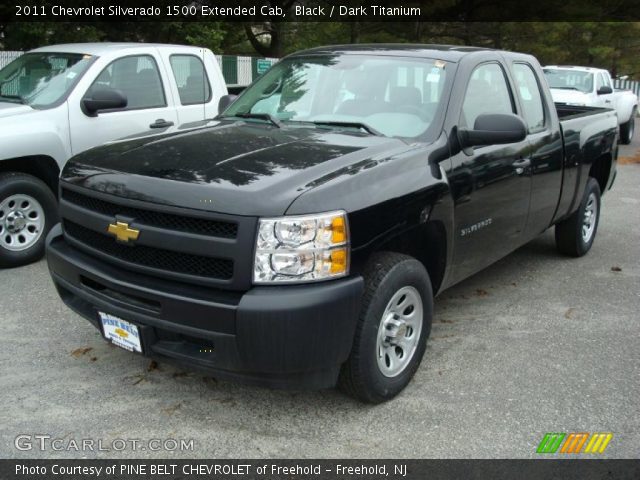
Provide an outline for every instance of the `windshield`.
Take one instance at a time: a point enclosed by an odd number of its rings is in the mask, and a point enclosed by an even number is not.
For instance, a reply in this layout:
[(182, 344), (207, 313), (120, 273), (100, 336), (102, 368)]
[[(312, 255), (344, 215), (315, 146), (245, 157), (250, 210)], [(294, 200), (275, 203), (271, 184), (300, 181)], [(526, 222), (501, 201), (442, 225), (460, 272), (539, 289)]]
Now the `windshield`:
[(550, 88), (574, 90), (586, 93), (591, 93), (593, 89), (593, 73), (568, 69), (545, 69), (544, 72)]
[(37, 108), (45, 108), (54, 104), (61, 99), (65, 97), (79, 77), (86, 70), (92, 59), (90, 55), (63, 53), (41, 52), (43, 53), (28, 53), (21, 56), (0, 70), (0, 101), (10, 101), (27, 104)]
[(392, 57), (376, 57), (368, 55), (329, 55), (286, 59), (277, 64), (247, 90), (224, 112), (223, 117), (243, 116), (257, 119), (261, 116), (284, 125), (307, 124), (315, 123), (317, 128), (353, 128), (387, 136), (413, 138), (423, 135), (430, 126), (440, 105), (446, 78), (446, 62), (439, 60)]

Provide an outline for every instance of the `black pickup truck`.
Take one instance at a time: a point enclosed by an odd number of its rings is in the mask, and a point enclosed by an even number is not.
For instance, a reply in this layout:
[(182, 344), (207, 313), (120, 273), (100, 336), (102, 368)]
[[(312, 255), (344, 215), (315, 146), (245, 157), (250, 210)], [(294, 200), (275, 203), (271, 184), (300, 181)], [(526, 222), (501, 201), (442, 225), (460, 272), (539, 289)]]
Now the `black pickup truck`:
[(60, 223), (46, 239), (50, 273), (63, 301), (119, 346), (154, 358), (169, 359), (223, 378), (237, 378), (277, 387), (327, 388), (338, 384), (362, 401), (379, 402), (392, 398), (407, 385), (422, 360), (431, 327), (434, 295), (512, 252), (554, 225), (559, 252), (574, 256), (584, 255), (593, 243), (598, 224), (601, 195), (612, 186), (616, 170), (617, 121), (614, 111), (587, 107), (555, 107), (538, 61), (530, 55), (466, 47), (419, 45), (359, 45), (316, 48), (287, 56), (236, 98), (222, 97), (220, 115), (213, 120), (185, 126), (169, 133), (120, 141), (79, 154), (67, 163), (60, 180)]

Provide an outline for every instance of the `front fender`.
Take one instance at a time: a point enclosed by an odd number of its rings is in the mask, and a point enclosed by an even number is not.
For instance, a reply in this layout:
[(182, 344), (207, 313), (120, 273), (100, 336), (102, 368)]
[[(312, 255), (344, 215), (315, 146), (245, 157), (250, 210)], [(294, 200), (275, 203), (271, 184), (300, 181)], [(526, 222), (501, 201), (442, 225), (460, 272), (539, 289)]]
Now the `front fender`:
[(341, 175), (334, 176), (329, 180), (305, 192), (292, 203), (286, 213), (293, 215), (335, 210), (346, 210), (348, 215), (352, 255), (352, 272), (357, 272), (367, 259), (368, 255), (380, 246), (401, 238), (412, 238), (418, 236), (428, 222), (441, 222), (446, 232), (450, 231), (453, 214), (451, 206), (446, 200), (450, 195), (447, 180), (438, 165), (429, 162), (429, 156), (436, 150), (435, 146), (418, 145), (383, 158), (372, 159), (353, 165)]
[(61, 169), (71, 154), (68, 131), (68, 121), (66, 103), (56, 108), (48, 110), (37, 110), (24, 114), (0, 118), (0, 160), (42, 155), (53, 158)]

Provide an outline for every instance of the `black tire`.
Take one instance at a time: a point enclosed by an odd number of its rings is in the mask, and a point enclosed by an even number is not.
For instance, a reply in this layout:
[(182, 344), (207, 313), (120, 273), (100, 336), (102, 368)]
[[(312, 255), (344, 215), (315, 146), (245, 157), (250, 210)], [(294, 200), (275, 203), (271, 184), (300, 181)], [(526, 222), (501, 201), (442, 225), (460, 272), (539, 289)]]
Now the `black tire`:
[[(31, 175), (20, 173), (9, 172), (0, 174), (0, 205), (11, 196), (19, 194), (28, 196), (36, 200), (40, 205), (44, 214), (44, 222), (39, 235), (31, 246), (22, 250), (16, 251), (8, 249), (5, 243), (0, 238), (0, 268), (15, 267), (25, 265), (38, 260), (44, 255), (45, 241), (48, 231), (58, 222), (57, 203), (56, 198), (48, 186), (41, 180)], [(3, 211), (0, 215), (0, 235), (4, 235), (8, 232), (6, 223), (7, 213)]]
[[(396, 253), (386, 252), (374, 255), (364, 271), (365, 287), (360, 315), (356, 329), (352, 351), (340, 374), (339, 385), (344, 392), (362, 401), (369, 403), (381, 403), (394, 397), (403, 390), (410, 381), (420, 364), (426, 348), (426, 341), (430, 334), (433, 311), (433, 293), (428, 273), (420, 262), (408, 256)], [(377, 339), (383, 313), (393, 296), (403, 287), (413, 287), (419, 294), (422, 301), (423, 315), (422, 326), (413, 355), (408, 361), (405, 368), (394, 377), (385, 376), (378, 366), (378, 352)]]
[[(555, 236), (557, 249), (562, 253), (570, 256), (579, 257), (585, 255), (591, 248), (595, 239), (599, 222), (599, 217), (601, 208), (601, 194), (598, 182), (594, 178), (589, 177), (581, 202), (577, 210), (569, 217), (555, 226)], [(592, 231), (587, 241), (583, 235), (583, 230), (585, 214), (591, 195), (595, 198), (596, 210), (593, 221), (595, 221)]]
[(620, 143), (627, 145), (632, 142), (635, 129), (635, 123), (636, 111), (635, 107), (632, 111), (629, 121), (625, 122), (626, 123), (620, 125)]

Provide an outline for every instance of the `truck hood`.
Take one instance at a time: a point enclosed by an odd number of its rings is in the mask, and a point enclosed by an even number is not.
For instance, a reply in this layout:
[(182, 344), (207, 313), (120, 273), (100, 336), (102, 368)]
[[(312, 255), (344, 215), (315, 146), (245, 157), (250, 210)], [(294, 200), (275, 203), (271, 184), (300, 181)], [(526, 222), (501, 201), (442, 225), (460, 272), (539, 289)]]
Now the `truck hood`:
[(582, 105), (589, 105), (589, 95), (579, 91), (575, 90), (563, 89), (559, 89), (551, 88), (550, 90), (552, 95), (553, 101), (557, 103), (577, 104)]
[[(259, 216), (282, 215), (297, 197), (320, 183), (357, 172), (357, 168), (351, 171), (349, 167), (374, 158), (386, 158), (412, 147), (400, 140), (361, 133), (310, 127), (277, 127), (255, 122), (226, 122), (212, 127), (117, 142), (81, 153), (68, 162), (62, 173), (63, 181), (94, 190), (136, 200), (231, 214)], [(316, 211), (323, 211), (323, 205), (317, 205)]]
[(27, 105), (19, 104), (10, 102), (6, 102), (0, 101), (0, 118), (15, 116), (35, 111), (34, 109)]

